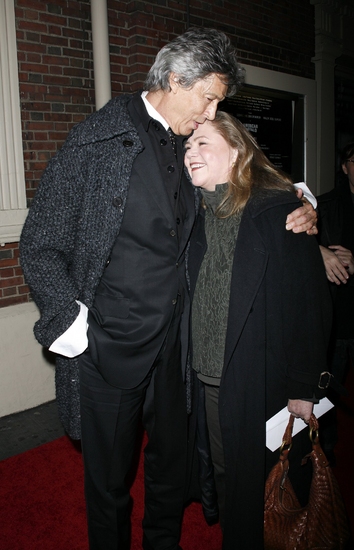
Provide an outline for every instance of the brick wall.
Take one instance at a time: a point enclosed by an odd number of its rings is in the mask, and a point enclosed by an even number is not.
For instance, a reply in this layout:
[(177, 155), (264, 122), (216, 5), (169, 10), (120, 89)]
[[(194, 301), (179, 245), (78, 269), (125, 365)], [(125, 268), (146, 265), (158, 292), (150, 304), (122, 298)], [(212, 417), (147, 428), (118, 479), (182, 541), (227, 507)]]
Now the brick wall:
[[(314, 79), (314, 66), (311, 59), (314, 54), (314, 12), (309, 0), (285, 0), (280, 3), (273, 0), (251, 0), (244, 2), (237, 0), (191, 0), (188, 17), (185, 0), (108, 0), (112, 87), (112, 95), (139, 89), (158, 50), (176, 35), (184, 32), (188, 18), (191, 26), (215, 27), (226, 32), (237, 46), (240, 62)], [(90, 0), (55, 0), (48, 2), (41, 0), (15, 0), (15, 4), (24, 159), (27, 199), (30, 205), (42, 173), (49, 159), (61, 146), (72, 126), (87, 117), (94, 109), (94, 90), (91, 33)], [(30, 297), (18, 261), (18, 242), (0, 247), (0, 307), (28, 301)]]
[(22, 303), (28, 301), (28, 288), (25, 283), (21, 267), (19, 265), (19, 254), (18, 243), (0, 245), (0, 307), (5, 307), (11, 305)]
[(30, 203), (43, 170), (50, 158), (64, 141), (71, 127), (82, 120), (93, 111), (94, 98), (93, 85), (90, 9), (89, 2), (57, 0), (53, 3), (33, 0), (16, 0), (17, 39), (21, 110), (26, 185), (28, 202)]

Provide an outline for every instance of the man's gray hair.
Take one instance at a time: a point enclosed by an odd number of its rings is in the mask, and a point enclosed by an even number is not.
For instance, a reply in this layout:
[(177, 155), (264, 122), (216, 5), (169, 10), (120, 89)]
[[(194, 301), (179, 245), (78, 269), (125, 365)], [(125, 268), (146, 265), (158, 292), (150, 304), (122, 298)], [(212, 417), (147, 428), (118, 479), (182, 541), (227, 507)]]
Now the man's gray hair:
[(176, 73), (180, 87), (190, 88), (198, 81), (213, 73), (223, 75), (223, 80), (227, 86), (227, 96), (233, 96), (242, 84), (244, 79), (244, 71), (237, 61), (236, 50), (226, 35), (216, 29), (192, 28), (177, 37), (161, 49), (157, 55), (155, 61), (148, 74), (143, 88), (148, 91), (156, 91), (160, 89), (170, 91), (169, 78), (171, 72)]

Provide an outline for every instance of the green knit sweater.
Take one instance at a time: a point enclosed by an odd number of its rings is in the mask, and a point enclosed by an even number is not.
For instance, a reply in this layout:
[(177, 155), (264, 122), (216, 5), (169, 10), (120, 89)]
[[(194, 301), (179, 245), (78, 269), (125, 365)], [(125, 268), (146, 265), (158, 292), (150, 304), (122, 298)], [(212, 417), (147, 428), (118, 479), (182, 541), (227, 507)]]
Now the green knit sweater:
[(198, 377), (205, 382), (216, 385), (220, 383), (223, 366), (225, 342), (228, 316), (231, 277), (234, 253), (241, 218), (241, 214), (223, 219), (215, 216), (215, 209), (220, 204), (228, 184), (219, 184), (214, 192), (202, 190), (202, 193), (206, 207), (205, 218), (205, 229), (208, 248), (203, 260), (200, 270), (193, 299), (192, 316), (193, 368), (198, 373)]

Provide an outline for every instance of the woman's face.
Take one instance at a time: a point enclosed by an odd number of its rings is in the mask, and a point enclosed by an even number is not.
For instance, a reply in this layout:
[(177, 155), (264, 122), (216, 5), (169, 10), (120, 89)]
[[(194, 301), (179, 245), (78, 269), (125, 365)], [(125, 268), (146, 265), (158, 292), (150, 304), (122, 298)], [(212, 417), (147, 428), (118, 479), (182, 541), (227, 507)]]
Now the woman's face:
[(192, 179), (193, 186), (201, 187), (209, 191), (214, 191), (217, 184), (221, 184), (228, 181), (233, 164), (236, 160), (238, 153), (236, 149), (231, 148), (222, 136), (215, 129), (213, 123), (207, 120), (196, 129), (192, 135), (186, 142), (185, 164)]

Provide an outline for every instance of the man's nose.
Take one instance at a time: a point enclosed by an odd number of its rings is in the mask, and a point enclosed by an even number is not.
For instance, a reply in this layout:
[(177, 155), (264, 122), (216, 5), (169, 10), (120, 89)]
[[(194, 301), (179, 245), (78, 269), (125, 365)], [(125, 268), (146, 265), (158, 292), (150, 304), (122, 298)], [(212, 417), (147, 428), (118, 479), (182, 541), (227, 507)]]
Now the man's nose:
[(207, 108), (204, 113), (206, 116), (208, 120), (214, 120), (215, 118), (216, 113), (217, 109), (217, 101), (213, 101)]

